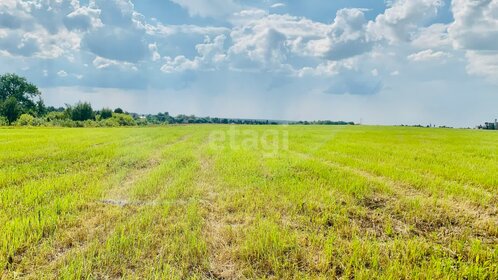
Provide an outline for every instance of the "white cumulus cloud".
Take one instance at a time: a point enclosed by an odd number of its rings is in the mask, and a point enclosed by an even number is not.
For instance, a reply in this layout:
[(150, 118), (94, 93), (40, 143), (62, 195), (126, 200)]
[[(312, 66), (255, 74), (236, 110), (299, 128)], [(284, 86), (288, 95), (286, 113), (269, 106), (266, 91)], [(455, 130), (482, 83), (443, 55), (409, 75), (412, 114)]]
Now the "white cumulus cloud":
[(329, 28), (326, 38), (311, 41), (308, 45), (313, 51), (317, 55), (333, 60), (338, 60), (351, 57), (370, 51), (374, 43), (367, 38), (366, 29), (366, 21), (363, 10), (358, 9), (342, 9), (337, 12), (334, 22)]
[(409, 41), (414, 32), (416, 32), (420, 25), (422, 23), (428, 19), (434, 17), (437, 13), (438, 8), (442, 7), (445, 3), (441, 0), (395, 0), (392, 4), (384, 13), (377, 16), (375, 20), (370, 22), (368, 28), (372, 36), (376, 39), (386, 39), (391, 42), (405, 41)]
[(455, 48), (466, 50), (466, 57), (468, 61), (467, 72), (472, 75), (477, 75), (485, 77), (498, 83), (498, 0), (454, 0), (452, 3), (452, 10), (455, 21), (449, 26), (448, 30), (449, 34), (453, 41)]
[(448, 53), (440, 51), (435, 51), (431, 49), (426, 49), (428, 50), (421, 51), (417, 53), (414, 53), (408, 56), (407, 58), (412, 61), (424, 61), (439, 60), (451, 57), (452, 56)]
[(224, 45), (226, 39), (226, 35), (218, 35), (212, 41), (210, 37), (206, 37), (204, 42), (195, 46), (198, 54), (194, 59), (189, 59), (182, 55), (173, 58), (169, 57), (165, 57), (165, 64), (161, 67), (161, 71), (167, 73), (182, 72), (190, 70), (213, 70), (219, 67), (225, 61), (226, 55)]
[(495, 83), (498, 83), (498, 51), (467, 51), (466, 56), (468, 60), (467, 70), (469, 74), (474, 75), (482, 76), (486, 77)]
[(456, 47), (465, 49), (478, 50), (498, 50), (498, 0), (452, 0), (452, 10), (455, 20), (449, 27), (449, 32), (454, 41)]

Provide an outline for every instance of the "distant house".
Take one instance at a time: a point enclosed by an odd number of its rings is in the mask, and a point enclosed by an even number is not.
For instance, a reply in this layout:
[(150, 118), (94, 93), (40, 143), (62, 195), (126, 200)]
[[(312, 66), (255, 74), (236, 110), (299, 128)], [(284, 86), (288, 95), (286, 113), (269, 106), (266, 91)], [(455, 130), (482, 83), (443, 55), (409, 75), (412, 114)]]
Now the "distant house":
[(498, 119), (494, 119), (496, 120), (493, 122), (486, 122), (484, 126), (479, 126), (480, 129), (493, 130), (498, 130)]

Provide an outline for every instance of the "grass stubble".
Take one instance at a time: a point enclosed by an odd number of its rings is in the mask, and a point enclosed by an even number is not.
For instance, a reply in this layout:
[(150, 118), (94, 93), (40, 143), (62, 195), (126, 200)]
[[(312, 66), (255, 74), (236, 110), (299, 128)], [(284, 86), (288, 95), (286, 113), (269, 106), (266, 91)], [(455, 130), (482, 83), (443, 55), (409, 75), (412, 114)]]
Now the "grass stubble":
[[(305, 279), (356, 278), (361, 279), (498, 279), (498, 133), (480, 131), (381, 127), (345, 127), (307, 126), (269, 127), (289, 133), (288, 147), (268, 156), (265, 148), (233, 148), (228, 139), (214, 148), (210, 136), (212, 132), (233, 129), (226, 126), (201, 125), (148, 128), (76, 129), (0, 129), (0, 264), (2, 278), (51, 279), (186, 279), (294, 278)], [(235, 129), (263, 134), (268, 127), (240, 126)]]

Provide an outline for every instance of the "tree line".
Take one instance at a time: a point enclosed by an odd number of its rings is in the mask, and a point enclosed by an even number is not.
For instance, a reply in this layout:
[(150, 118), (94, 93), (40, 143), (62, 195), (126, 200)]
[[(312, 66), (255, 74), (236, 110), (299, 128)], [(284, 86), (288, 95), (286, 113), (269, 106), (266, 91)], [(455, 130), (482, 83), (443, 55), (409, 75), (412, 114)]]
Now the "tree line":
[(192, 115), (185, 115), (171, 116), (168, 112), (153, 114), (141, 115), (134, 113), (126, 112), (120, 108), (111, 109), (109, 108), (103, 108), (99, 110), (94, 110), (89, 102), (79, 102), (73, 105), (66, 104), (66, 107), (60, 107), (46, 106), (41, 97), (41, 93), (37, 86), (27, 81), (26, 78), (13, 74), (5, 74), (0, 76), (0, 126), (10, 125), (29, 126), (52, 126), (75, 127), (103, 127), (156, 125), (169, 124), (236, 124), (259, 125), (293, 124), (309, 125), (313, 124), (318, 125), (354, 125), (353, 122), (318, 121), (290, 122), (263, 120), (199, 117)]
[(93, 110), (91, 104), (87, 102), (79, 102), (74, 105), (66, 105), (66, 107), (56, 108), (52, 106), (46, 106), (41, 97), (41, 93), (37, 86), (27, 81), (26, 79), (15, 74), (5, 74), (0, 76), (0, 125), (43, 126), (63, 126), (70, 127), (93, 126), (122, 126), (137, 125), (136, 121), (130, 114), (126, 114), (123, 110), (118, 108), (113, 111), (107, 108), (97, 111)]

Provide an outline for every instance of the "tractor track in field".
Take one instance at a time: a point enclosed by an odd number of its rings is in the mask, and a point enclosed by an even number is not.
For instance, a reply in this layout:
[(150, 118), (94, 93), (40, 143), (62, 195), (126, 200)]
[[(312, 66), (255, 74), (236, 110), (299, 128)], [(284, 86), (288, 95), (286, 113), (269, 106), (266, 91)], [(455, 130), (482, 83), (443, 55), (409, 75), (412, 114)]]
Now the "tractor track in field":
[[(444, 184), (455, 184), (463, 189), (470, 190), (473, 194), (486, 196), (489, 200), (494, 199), (498, 202), (498, 196), (489, 191), (486, 187), (481, 187), (481, 186), (466, 182), (461, 182), (457, 180), (454, 180), (431, 173), (423, 173), (417, 172), (416, 175), (426, 180), (431, 181), (436, 180), (444, 182)], [(353, 159), (358, 163), (364, 164), (368, 164), (367, 160), (356, 158)], [(414, 189), (418, 189), (416, 187), (407, 183), (403, 183), (409, 186)], [(381, 175), (376, 175), (372, 173), (375, 177), (376, 176), (388, 177)], [(388, 179), (395, 181), (395, 179)]]
[[(457, 180), (453, 180), (445, 177), (438, 176), (435, 174), (423, 174), (417, 173), (417, 176), (420, 176), (427, 180), (435, 180), (435, 179), (443, 181), (447, 184), (456, 184), (462, 187), (463, 189), (470, 190), (474, 193), (486, 196), (490, 201), (498, 203), (498, 194), (490, 192), (486, 187), (482, 187), (471, 183), (463, 183)], [(311, 152), (312, 153), (306, 153), (294, 151), (290, 151), (294, 153), (299, 153), (305, 155), (312, 156), (314, 155), (310, 154), (317, 151), (326, 146), (335, 136), (336, 133), (331, 135), (320, 143), (319, 143), (309, 150)], [(367, 161), (356, 157), (352, 157), (346, 154), (341, 153), (341, 155), (351, 158), (358, 163), (367, 164)], [(392, 181), (396, 180), (380, 175), (376, 175), (370, 172), (365, 171), (367, 176), (375, 176), (379, 177), (386, 178)], [(418, 189), (414, 186), (403, 182), (396, 182), (407, 186), (412, 189)], [(498, 209), (495, 206), (494, 213), (498, 213)], [(359, 169), (355, 169), (359, 171), (364, 171)], [(320, 158), (321, 161), (325, 160)], [(348, 165), (342, 164), (344, 166)], [(333, 163), (340, 164), (335, 162)], [(354, 168), (349, 166), (347, 167)]]
[[(69, 228), (62, 228), (65, 235), (63, 239), (58, 241), (51, 253), (45, 256), (46, 263), (42, 265), (38, 264), (36, 270), (28, 264), (28, 269), (21, 271), (21, 276), (30, 279), (37, 279), (39, 276), (39, 271), (48, 272), (52, 272), (73, 252), (83, 252), (89, 249), (92, 244), (92, 240), (98, 240), (99, 243), (105, 242), (106, 238), (114, 229), (117, 224), (139, 213), (141, 207), (157, 205), (152, 202), (129, 202), (126, 195), (130, 192), (139, 179), (153, 170), (161, 163), (162, 152), (169, 147), (173, 146), (186, 141), (192, 136), (189, 134), (185, 134), (174, 141), (160, 146), (152, 152), (148, 159), (148, 164), (143, 168), (133, 170), (126, 175), (117, 186), (107, 191), (108, 194), (115, 192), (120, 194), (122, 199), (113, 199), (118, 203), (107, 203), (114, 200), (112, 199), (96, 201), (85, 206), (84, 212), (78, 222), (74, 223), (74, 226)], [(21, 265), (24, 255), (17, 257), (16, 265)], [(113, 211), (108, 211), (109, 207), (114, 207)], [(31, 253), (36, 257), (36, 252)], [(58, 277), (54, 274), (54, 278)], [(41, 242), (38, 247), (42, 245)]]
[(209, 279), (241, 279), (242, 275), (239, 270), (237, 263), (234, 262), (233, 253), (234, 248), (232, 243), (227, 236), (227, 229), (235, 226), (230, 220), (231, 213), (226, 212), (219, 204), (220, 194), (217, 188), (218, 184), (216, 178), (213, 174), (214, 170), (214, 164), (213, 159), (206, 155), (200, 155), (200, 169), (197, 184), (206, 194), (206, 200), (202, 203), (207, 212), (205, 218), (205, 223), (203, 227), (203, 235), (207, 241), (208, 251), (208, 270), (204, 272), (204, 276)]
[[(316, 160), (324, 164), (364, 178), (374, 183), (387, 185), (394, 193), (398, 199), (402, 197), (427, 197), (432, 195), (426, 191), (422, 191), (407, 183), (394, 180), (388, 177), (377, 175), (367, 171), (359, 169), (346, 165), (321, 158), (305, 153), (293, 151), (289, 151), (290, 153), (303, 158)], [(475, 209), (475, 205), (463, 201), (445, 198), (439, 199), (444, 202), (444, 206), (451, 208), (459, 215), (467, 216), (467, 220), (472, 221), (474, 226), (481, 231), (476, 235), (482, 240), (482, 234), (486, 235), (486, 239), (490, 242), (496, 242), (498, 232), (495, 231), (490, 234), (486, 231), (488, 227), (492, 227), (494, 225), (498, 229), (498, 220), (496, 207), (487, 211), (483, 211), (479, 209)]]
[(123, 183), (107, 191), (106, 197), (98, 202), (108, 205), (125, 206), (152, 206), (157, 204), (153, 201), (130, 201), (129, 195), (131, 191), (138, 181), (153, 170), (161, 164), (161, 159), (163, 151), (170, 147), (183, 142), (187, 141), (191, 136), (189, 133), (180, 137), (176, 140), (170, 143), (163, 144), (154, 152), (151, 155), (148, 159), (148, 163), (145, 168), (141, 168), (137, 170), (133, 170), (130, 174), (127, 175)]

